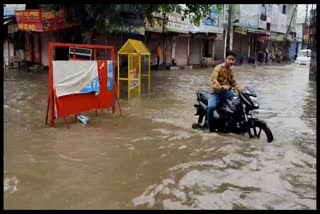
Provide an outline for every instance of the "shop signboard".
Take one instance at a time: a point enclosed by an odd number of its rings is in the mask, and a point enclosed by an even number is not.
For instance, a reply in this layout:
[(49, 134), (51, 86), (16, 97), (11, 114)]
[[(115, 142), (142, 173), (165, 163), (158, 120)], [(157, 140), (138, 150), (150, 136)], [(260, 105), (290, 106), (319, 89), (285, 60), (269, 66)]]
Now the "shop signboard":
[(166, 26), (166, 30), (172, 32), (185, 33), (189, 33), (189, 20), (187, 18), (183, 20), (182, 19), (182, 15), (174, 13), (168, 15), (168, 22)]
[(37, 9), (35, 10), (24, 10), (16, 11), (15, 14), (16, 19), (18, 27), (18, 30), (36, 32), (43, 32), (52, 31), (73, 26), (65, 22), (65, 18), (63, 10), (57, 11), (45, 11)]
[(211, 12), (208, 17), (205, 18), (201, 21), (199, 26), (195, 26), (195, 25), (190, 23), (190, 32), (195, 33), (213, 33), (222, 34), (223, 32), (223, 28), (220, 23), (222, 19), (222, 13), (221, 11), (221, 15), (216, 8), (212, 8), (214, 9), (211, 9)]
[(245, 35), (247, 35), (247, 29), (242, 28), (238, 27), (235, 27), (234, 32), (237, 33)]

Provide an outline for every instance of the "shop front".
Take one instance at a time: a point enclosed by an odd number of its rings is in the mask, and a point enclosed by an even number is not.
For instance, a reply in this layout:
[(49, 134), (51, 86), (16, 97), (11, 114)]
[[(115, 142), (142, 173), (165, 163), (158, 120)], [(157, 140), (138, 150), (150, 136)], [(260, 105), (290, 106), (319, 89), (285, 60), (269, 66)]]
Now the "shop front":
[[(34, 10), (24, 10), (16, 11), (15, 14), (17, 25), (18, 30), (24, 32), (25, 38), (25, 53), (24, 53), (27, 63), (48, 66), (48, 55), (47, 57), (49, 43), (52, 42), (58, 41), (61, 36), (61, 31), (63, 31), (74, 26), (78, 26), (75, 24), (70, 24), (66, 23), (63, 9), (57, 12), (53, 11), (46, 11), (38, 9)], [(58, 42), (64, 42), (61, 40)]]

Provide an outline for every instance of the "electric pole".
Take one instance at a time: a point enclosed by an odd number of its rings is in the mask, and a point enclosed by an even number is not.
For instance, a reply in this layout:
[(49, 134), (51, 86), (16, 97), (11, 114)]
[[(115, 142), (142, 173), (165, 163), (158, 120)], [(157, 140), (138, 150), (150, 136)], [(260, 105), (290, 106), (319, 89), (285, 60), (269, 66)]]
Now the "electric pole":
[(317, 22), (316, 18), (317, 14), (316, 13), (316, 9), (313, 8), (313, 3), (312, 6), (310, 17), (310, 28), (311, 32), (309, 32), (309, 37), (311, 53), (311, 57), (309, 71), (309, 80), (316, 81), (317, 71), (317, 63), (316, 48), (317, 44), (316, 35), (316, 28)]
[[(297, 9), (297, 4), (294, 4), (291, 17), (289, 23), (288, 27), (286, 31), (282, 45), (282, 52), (285, 53), (286, 53), (285, 48), (286, 46), (287, 41), (287, 37), (290, 31), (292, 23), (295, 13)], [(286, 55), (288, 54), (284, 54)]]
[(230, 45), (231, 29), (231, 25), (232, 7), (229, 3), (228, 12), (228, 18), (227, 33), (227, 37), (226, 46), (226, 50), (230, 50)]
[(295, 4), (293, 10), (291, 18), (289, 22), (289, 24), (286, 32), (284, 38), (284, 42), (285, 42), (290, 31), (292, 22), (296, 11), (297, 9), (297, 4)]
[(304, 49), (306, 44), (304, 33), (306, 28), (308, 16), (308, 4), (306, 4), (306, 11), (305, 22), (303, 26), (303, 36), (302, 49)]

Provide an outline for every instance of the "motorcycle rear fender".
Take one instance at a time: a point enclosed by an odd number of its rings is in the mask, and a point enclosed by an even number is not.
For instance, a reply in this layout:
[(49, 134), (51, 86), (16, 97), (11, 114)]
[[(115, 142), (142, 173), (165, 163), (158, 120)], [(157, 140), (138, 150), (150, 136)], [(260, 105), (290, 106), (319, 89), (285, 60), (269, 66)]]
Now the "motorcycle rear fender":
[(266, 125), (267, 123), (263, 120), (255, 118), (255, 119), (253, 120), (258, 121), (261, 123)]
[(203, 112), (202, 108), (200, 104), (194, 104), (195, 109), (196, 107), (196, 112), (195, 116), (199, 115), (199, 116), (203, 114)]

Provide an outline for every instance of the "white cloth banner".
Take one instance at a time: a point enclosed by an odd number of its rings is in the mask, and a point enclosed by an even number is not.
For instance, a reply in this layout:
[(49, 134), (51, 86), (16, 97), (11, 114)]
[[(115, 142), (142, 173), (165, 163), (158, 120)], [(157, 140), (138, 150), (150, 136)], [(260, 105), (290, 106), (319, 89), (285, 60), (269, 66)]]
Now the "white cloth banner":
[[(97, 61), (75, 61), (69, 60), (71, 61), (53, 61), (53, 86), (56, 90), (57, 97), (73, 94), (84, 93), (89, 93), (94, 91), (99, 92), (98, 64)], [(91, 83), (91, 90), (87, 90), (90, 85)], [(96, 85), (92, 87), (93, 81)]]

